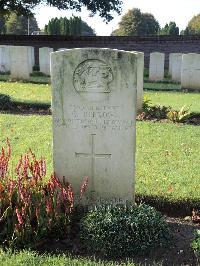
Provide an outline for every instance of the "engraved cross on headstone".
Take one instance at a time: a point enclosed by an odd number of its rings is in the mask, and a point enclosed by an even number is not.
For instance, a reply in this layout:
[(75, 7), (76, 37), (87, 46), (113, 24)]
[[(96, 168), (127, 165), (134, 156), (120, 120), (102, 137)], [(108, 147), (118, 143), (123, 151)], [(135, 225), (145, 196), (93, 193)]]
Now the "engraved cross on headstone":
[(91, 134), (91, 153), (81, 153), (75, 152), (75, 156), (78, 157), (87, 157), (91, 159), (91, 192), (93, 192), (95, 191), (94, 188), (95, 169), (95, 164), (96, 158), (111, 158), (111, 154), (106, 153), (104, 154), (99, 153), (95, 153), (95, 135), (97, 134)]

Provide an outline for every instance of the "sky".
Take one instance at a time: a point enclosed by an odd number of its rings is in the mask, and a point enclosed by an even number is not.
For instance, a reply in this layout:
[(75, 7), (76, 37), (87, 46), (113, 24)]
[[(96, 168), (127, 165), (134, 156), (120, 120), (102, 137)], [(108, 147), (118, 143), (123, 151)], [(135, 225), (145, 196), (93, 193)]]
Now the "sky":
[(86, 21), (95, 31), (97, 35), (104, 36), (109, 36), (114, 29), (116, 29), (121, 18), (129, 9), (135, 8), (139, 8), (143, 12), (147, 12), (153, 14), (160, 24), (161, 28), (167, 23), (171, 21), (175, 21), (178, 26), (180, 30), (185, 29), (189, 20), (195, 15), (200, 14), (200, 0), (169, 0), (165, 1), (161, 0), (123, 0), (122, 13), (120, 16), (114, 12), (114, 19), (107, 24), (97, 14), (93, 17), (88, 16), (90, 14), (84, 7), (80, 13), (71, 11), (59, 11), (57, 8), (42, 6), (37, 7), (35, 11), (35, 15), (38, 22), (40, 29), (44, 28), (44, 25), (47, 24), (50, 19), (56, 17), (63, 17), (65, 16), (70, 17), (72, 14), (77, 16), (81, 16), (82, 20)]

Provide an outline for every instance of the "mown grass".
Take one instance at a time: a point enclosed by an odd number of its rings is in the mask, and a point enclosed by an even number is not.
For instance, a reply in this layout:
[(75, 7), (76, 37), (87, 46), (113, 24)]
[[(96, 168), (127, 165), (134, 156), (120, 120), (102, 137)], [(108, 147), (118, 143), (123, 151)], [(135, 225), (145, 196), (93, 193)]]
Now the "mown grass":
[(38, 253), (31, 251), (22, 251), (16, 252), (8, 251), (6, 252), (2, 250), (0, 250), (0, 265), (3, 266), (51, 266), (105, 266), (112, 266), (119, 265), (124, 266), (122, 265), (132, 266), (136, 266), (136, 264), (130, 262), (124, 263), (116, 264), (116, 262), (107, 262), (90, 259), (82, 258), (79, 257), (75, 258), (65, 255), (49, 255), (47, 254), (43, 255), (39, 255)]
[[(33, 76), (32, 74), (28, 80), (20, 81), (26, 83), (28, 82), (31, 83), (46, 84), (50, 83), (50, 78), (49, 76), (39, 75), (38, 76), (33, 74)], [(11, 78), (12, 77), (8, 74), (0, 74), (0, 81), (10, 82)]]
[[(200, 127), (187, 125), (175, 124), (169, 124), (150, 122), (137, 122), (137, 159), (136, 194), (147, 196), (155, 196), (169, 200), (176, 201), (183, 200), (200, 200), (200, 169), (199, 165), (200, 157), (199, 149), (200, 143)], [(37, 156), (44, 155), (47, 161), (48, 169), (49, 174), (52, 170), (52, 141), (51, 116), (25, 116), (0, 114), (0, 147), (8, 136), (11, 140), (13, 160), (13, 169), (22, 153), (26, 152), (30, 146)]]
[[(51, 104), (51, 89), (49, 85), (39, 84), (23, 83), (17, 82), (11, 83), (13, 82), (0, 82), (0, 93), (6, 94), (12, 97), (13, 100), (18, 102), (33, 103), (40, 103)], [(190, 111), (193, 112), (200, 112), (200, 93), (194, 93), (172, 92), (165, 92), (145, 91), (144, 95), (150, 98), (153, 104), (158, 104), (168, 106), (170, 106), (175, 109), (180, 109), (183, 105), (191, 106)]]
[(200, 93), (194, 93), (174, 92), (164, 92), (158, 91), (160, 92), (155, 92), (145, 91), (144, 95), (148, 97), (152, 102), (153, 105), (158, 104), (165, 106), (170, 106), (176, 110), (178, 110), (184, 105), (189, 107), (190, 105), (190, 111), (192, 112), (196, 112), (200, 113)]
[(136, 193), (148, 196), (155, 196), (169, 200), (175, 201), (186, 200), (200, 200), (200, 167), (198, 166), (200, 158), (199, 148), (200, 142), (200, 127), (180, 124), (169, 124), (146, 122), (137, 122), (137, 151), (136, 155), (137, 162)]
[(173, 83), (169, 83), (153, 82), (144, 82), (144, 89), (149, 90), (156, 90), (160, 91), (164, 90), (164, 91), (166, 90), (167, 91), (180, 90), (181, 88), (180, 84)]
[(29, 83), (13, 82), (0, 82), (0, 93), (9, 95), (12, 99), (13, 100), (18, 102), (22, 102), (33, 103), (31, 102), (38, 103), (46, 103), (50, 104), (51, 100), (51, 90), (49, 85), (45, 84), (33, 84)]

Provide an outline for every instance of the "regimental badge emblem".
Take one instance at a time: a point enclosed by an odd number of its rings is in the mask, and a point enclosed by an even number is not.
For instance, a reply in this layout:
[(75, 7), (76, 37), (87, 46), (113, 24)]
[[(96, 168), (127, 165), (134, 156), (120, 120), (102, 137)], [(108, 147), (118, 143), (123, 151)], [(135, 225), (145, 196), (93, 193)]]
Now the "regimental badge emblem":
[(109, 86), (110, 84), (113, 80), (113, 73), (111, 67), (107, 65), (104, 61), (96, 59), (89, 59), (79, 64), (75, 70), (73, 78), (73, 82), (75, 90), (78, 92), (103, 93), (110, 93), (111, 91), (110, 87)]

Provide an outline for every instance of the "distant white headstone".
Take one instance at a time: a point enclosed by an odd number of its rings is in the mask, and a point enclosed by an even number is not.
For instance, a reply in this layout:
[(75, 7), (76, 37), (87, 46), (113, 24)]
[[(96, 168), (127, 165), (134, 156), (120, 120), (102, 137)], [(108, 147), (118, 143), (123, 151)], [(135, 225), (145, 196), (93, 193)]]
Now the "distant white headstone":
[(141, 59), (138, 62), (137, 69), (138, 73), (137, 78), (137, 112), (141, 111), (142, 109), (143, 99), (144, 93), (143, 88), (144, 84), (143, 80), (144, 82), (144, 53), (140, 52), (132, 52), (135, 53), (140, 54)]
[(90, 204), (104, 202), (119, 202), (134, 201), (135, 153), (135, 132), (138, 78), (142, 75), (143, 54), (139, 53), (135, 53), (109, 49), (105, 49), (85, 48), (86, 49), (74, 49), (52, 53), (51, 57), (52, 99), (53, 125), (53, 141), (54, 169), (57, 176), (61, 178), (64, 176), (70, 181), (76, 193), (78, 193), (84, 176), (89, 176), (89, 183), (87, 192), (84, 198), (84, 204)]
[(163, 80), (164, 78), (164, 67), (165, 55), (164, 53), (154, 52), (150, 54), (150, 58), (149, 73), (149, 80), (156, 81)]
[(32, 67), (30, 57), (30, 47), (26, 46), (10, 46), (10, 66), (11, 78), (16, 79), (29, 79)]
[(174, 53), (170, 53), (169, 56), (169, 69), (168, 73), (171, 77), (172, 75), (172, 60)]
[(181, 82), (181, 73), (182, 59), (182, 55), (184, 54), (180, 53), (171, 53), (170, 56), (171, 54), (170, 58), (171, 62), (171, 79), (174, 81)]
[(39, 58), (40, 72), (41, 72), (47, 75), (50, 75), (50, 53), (53, 52), (53, 48), (45, 47), (41, 47), (43, 48), (39, 48)]
[(34, 47), (31, 47), (29, 48), (30, 52), (30, 56), (29, 54), (30, 58), (30, 61), (32, 68), (35, 64), (35, 60), (34, 51)]
[(0, 46), (0, 72), (5, 72), (10, 71), (10, 55), (9, 46), (1, 45)]
[(200, 90), (200, 54), (190, 53), (189, 54), (185, 54), (182, 56), (182, 60), (181, 79), (181, 88), (183, 89)]

